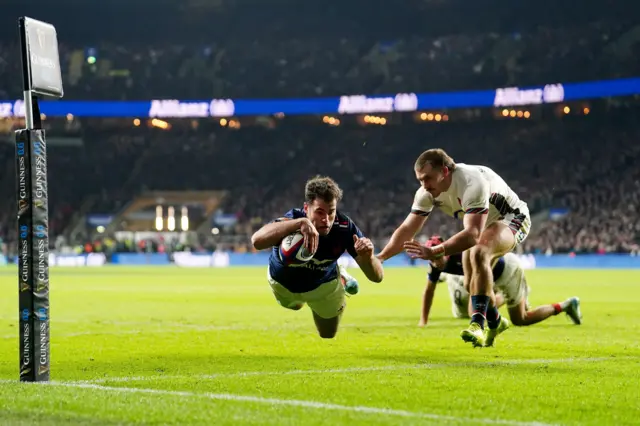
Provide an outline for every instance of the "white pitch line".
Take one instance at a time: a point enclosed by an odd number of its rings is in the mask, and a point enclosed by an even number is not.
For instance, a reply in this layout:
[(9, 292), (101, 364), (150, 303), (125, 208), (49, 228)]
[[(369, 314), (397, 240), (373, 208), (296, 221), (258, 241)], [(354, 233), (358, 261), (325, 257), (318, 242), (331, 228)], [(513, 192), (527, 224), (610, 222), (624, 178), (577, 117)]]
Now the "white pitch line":
[(514, 426), (553, 426), (555, 425), (539, 422), (525, 422), (499, 419), (477, 418), (468, 418), (435, 414), (366, 406), (351, 406), (313, 401), (289, 399), (269, 398), (223, 393), (198, 393), (194, 392), (139, 388), (112, 387), (93, 384), (69, 383), (57, 383), (53, 382), (46, 385), (90, 389), (118, 393), (137, 393), (184, 397), (189, 398), (204, 398), (214, 400), (241, 402), (248, 402), (268, 405), (301, 407), (324, 410), (343, 411), (394, 416), (429, 419), (440, 421), (454, 421), (460, 423), (469, 423), (496, 424)]
[(482, 362), (459, 362), (424, 364), (410, 365), (396, 365), (326, 369), (308, 369), (277, 371), (254, 371), (197, 375), (190, 375), (186, 374), (176, 375), (136, 376), (107, 378), (76, 381), (71, 383), (88, 384), (146, 381), (170, 380), (179, 379), (191, 379), (210, 380), (214, 379), (259, 376), (321, 374), (334, 374), (384, 371), (417, 370), (426, 369), (504, 365), (546, 364), (555, 363), (596, 362), (624, 359), (620, 357), (598, 357), (596, 358), (571, 358), (549, 359), (527, 359), (501, 360)]

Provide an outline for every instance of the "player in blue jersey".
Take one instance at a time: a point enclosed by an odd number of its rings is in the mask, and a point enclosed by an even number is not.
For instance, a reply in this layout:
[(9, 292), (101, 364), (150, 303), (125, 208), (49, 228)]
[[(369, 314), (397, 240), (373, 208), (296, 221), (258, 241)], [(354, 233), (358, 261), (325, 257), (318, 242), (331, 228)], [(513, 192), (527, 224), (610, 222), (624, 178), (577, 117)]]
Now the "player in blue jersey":
[[(515, 326), (525, 326), (532, 325), (564, 312), (577, 325), (581, 324), (580, 300), (575, 296), (562, 302), (540, 306), (530, 311), (528, 301), (529, 288), (527, 284), (524, 272), (516, 255), (512, 253), (508, 253), (498, 259), (492, 270), (493, 285), (496, 296), (496, 309), (506, 302), (510, 318)], [(430, 270), (423, 300), (423, 309), (421, 323), (427, 321), (436, 285), (440, 280), (442, 273), (446, 273), (454, 316), (458, 318), (470, 318), (468, 313), (471, 309), (468, 290), (465, 286), (463, 277), (462, 254), (454, 254), (430, 262)], [(501, 317), (498, 328), (485, 330), (485, 341), (484, 346), (493, 346), (496, 337), (510, 327), (507, 318)], [(434, 236), (425, 244), (429, 246), (442, 244), (443, 240), (438, 236)]]
[[(375, 257), (373, 244), (347, 215), (340, 213), (337, 209), (337, 204), (342, 200), (342, 191), (334, 180), (328, 177), (317, 176), (306, 182), (305, 189), (305, 202), (303, 208), (294, 208), (279, 218), (265, 225), (252, 235), (252, 244), (258, 250), (271, 249), (267, 278), (276, 299), (280, 305), (288, 309), (299, 310), (307, 303), (312, 311), (317, 330), (322, 338), (333, 338), (337, 332), (340, 319), (346, 305), (345, 296), (345, 286), (357, 287), (355, 280), (336, 263), (345, 250), (354, 258), (365, 275), (371, 282), (381, 282), (383, 278), (383, 268), (381, 262)], [(286, 266), (280, 259), (278, 247), (283, 238), (298, 230), (303, 234), (305, 247), (316, 255), (308, 262), (303, 264)]]

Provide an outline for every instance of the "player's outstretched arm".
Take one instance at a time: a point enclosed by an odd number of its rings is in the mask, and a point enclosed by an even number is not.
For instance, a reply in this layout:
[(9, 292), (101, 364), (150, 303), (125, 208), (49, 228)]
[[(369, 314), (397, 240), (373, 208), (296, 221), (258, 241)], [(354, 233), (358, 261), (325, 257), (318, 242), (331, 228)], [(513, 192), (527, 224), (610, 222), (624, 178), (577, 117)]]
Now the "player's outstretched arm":
[(443, 257), (430, 263), (430, 271), (427, 278), (427, 285), (424, 290), (422, 304), (421, 315), (419, 323), (420, 328), (427, 324), (434, 297), (437, 284), (440, 279), (442, 271), (445, 269), (446, 263)]
[(411, 213), (410, 213), (403, 222), (394, 232), (387, 244), (380, 253), (378, 253), (377, 258), (384, 261), (395, 256), (403, 251), (403, 246), (404, 242), (411, 240), (422, 228), (427, 220), (427, 216)]
[(421, 315), (419, 323), (419, 326), (425, 326), (428, 322), (428, 320), (434, 297), (437, 284), (428, 279), (423, 295)]
[(449, 255), (458, 254), (478, 244), (483, 229), (487, 219), (486, 214), (467, 214), (464, 218), (464, 229), (443, 243), (438, 245), (427, 247), (415, 241), (406, 241), (404, 244), (405, 251), (413, 258), (418, 258), (433, 261)]
[(384, 275), (384, 270), (381, 262), (374, 254), (374, 250), (373, 243), (369, 239), (364, 237), (360, 238), (355, 233), (353, 237), (354, 241), (354, 248), (357, 255), (356, 255), (355, 259), (361, 269), (367, 278), (371, 281), (377, 283), (382, 282)]
[(308, 218), (299, 218), (297, 219), (286, 220), (282, 221), (269, 223), (262, 227), (252, 235), (251, 242), (253, 246), (256, 250), (262, 250), (270, 248), (279, 244), (283, 238), (299, 229), (304, 225), (313, 229), (315, 232), (317, 241), (317, 232)]

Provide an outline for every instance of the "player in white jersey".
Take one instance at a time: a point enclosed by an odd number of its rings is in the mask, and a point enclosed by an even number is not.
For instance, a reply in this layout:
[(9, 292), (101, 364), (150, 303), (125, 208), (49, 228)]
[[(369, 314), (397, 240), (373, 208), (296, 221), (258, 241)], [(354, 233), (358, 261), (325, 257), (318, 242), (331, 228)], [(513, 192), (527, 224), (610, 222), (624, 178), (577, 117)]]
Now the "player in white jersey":
[[(423, 326), (427, 324), (436, 289), (440, 283), (446, 283), (448, 289), (452, 307), (452, 311), (454, 318), (470, 318), (470, 296), (464, 282), (464, 274), (462, 264), (462, 254), (456, 254), (443, 257), (435, 261), (430, 262), (427, 277), (427, 284), (423, 294), (421, 314), (419, 326)], [(492, 273), (494, 282), (499, 281), (505, 270), (505, 265), (507, 256), (499, 259), (493, 268)], [(439, 236), (434, 234), (426, 243), (427, 247), (443, 243), (445, 241)], [(503, 293), (496, 290), (496, 306), (498, 308), (504, 304), (505, 300)]]
[[(492, 276), (492, 265), (498, 258), (511, 251), (527, 237), (531, 224), (527, 204), (516, 195), (501, 177), (488, 167), (456, 163), (443, 149), (431, 149), (422, 153), (415, 162), (414, 171), (421, 186), (416, 192), (411, 212), (400, 227), (395, 231), (387, 245), (377, 256), (383, 261), (401, 252), (403, 248), (410, 256), (427, 260), (435, 260), (447, 255), (463, 253), (463, 266), (465, 273), (466, 287), (470, 289), (473, 313), (469, 327), (461, 332), (462, 339), (476, 346), (484, 346), (486, 339), (484, 324), (486, 319), (489, 329), (488, 334), (498, 335), (509, 327), (508, 321), (501, 317), (495, 305)], [(435, 206), (448, 215), (463, 220), (464, 229), (443, 243), (432, 247), (426, 247), (412, 239), (423, 226)]]
[[(446, 283), (448, 289), (452, 313), (453, 317), (457, 319), (469, 319), (471, 315), (470, 313), (470, 296), (467, 290), (464, 286), (464, 276), (443, 272), (436, 281), (432, 280), (431, 276), (435, 267), (429, 273), (428, 281), (423, 296), (423, 304), (419, 326), (426, 326), (430, 313), (432, 301), (438, 284), (442, 283)], [(504, 304), (504, 295), (494, 289), (496, 298), (496, 304), (498, 308)]]
[[(471, 315), (470, 310), (470, 295), (464, 285), (464, 276), (447, 273), (442, 273), (441, 280), (447, 284), (453, 317), (457, 319), (470, 319)], [(494, 288), (496, 300), (496, 307), (499, 308), (504, 304), (504, 296)]]
[[(540, 306), (530, 311), (528, 300), (529, 290), (523, 269), (517, 256), (513, 253), (508, 253), (499, 259), (492, 271), (494, 289), (496, 293), (497, 306), (507, 303), (510, 320), (517, 326), (525, 326), (532, 325), (545, 320), (564, 311), (574, 324), (581, 325), (580, 300), (575, 296), (562, 302)], [(443, 281), (447, 282), (452, 305), (452, 312), (455, 318), (469, 318), (469, 294), (465, 288), (460, 256), (458, 255), (446, 256), (431, 262), (427, 285), (423, 299), (423, 308), (420, 325), (427, 323), (437, 283)], [(493, 346), (497, 333), (487, 333), (486, 337), (485, 346)], [(435, 236), (429, 240), (428, 245), (443, 242), (439, 237)]]

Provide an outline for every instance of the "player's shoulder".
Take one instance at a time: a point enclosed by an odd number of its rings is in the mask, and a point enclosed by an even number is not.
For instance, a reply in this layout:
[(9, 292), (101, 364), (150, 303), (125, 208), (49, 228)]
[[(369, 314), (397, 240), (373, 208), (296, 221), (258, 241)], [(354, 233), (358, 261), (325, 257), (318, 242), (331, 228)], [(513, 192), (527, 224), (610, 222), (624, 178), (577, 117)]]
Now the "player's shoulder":
[(456, 163), (456, 173), (460, 172), (460, 176), (468, 177), (473, 178), (482, 178), (486, 180), (490, 180), (499, 175), (490, 167), (483, 165), (473, 165), (462, 163)]
[(474, 178), (479, 177), (483, 175), (483, 170), (484, 166), (468, 164), (464, 163), (456, 163), (454, 177), (458, 174), (458, 177), (467, 178)]
[(355, 222), (346, 214), (338, 210), (333, 224), (334, 229), (344, 230), (348, 230), (355, 225)]
[(302, 208), (292, 208), (285, 213), (281, 216), (276, 219), (276, 221), (283, 221), (301, 218), (307, 216)]
[(454, 187), (458, 189), (458, 191), (464, 191), (470, 188), (474, 188), (482, 184), (489, 184), (492, 180), (495, 174), (489, 167), (478, 165), (471, 165), (463, 163), (457, 163), (455, 171), (453, 175)]
[(424, 187), (420, 186), (416, 191), (414, 197), (414, 201), (417, 202), (429, 202), (433, 203), (434, 198), (433, 197), (431, 193), (427, 191)]
[(421, 216), (428, 216), (432, 209), (436, 203), (433, 196), (427, 190), (420, 186), (416, 191), (412, 205), (411, 213)]

